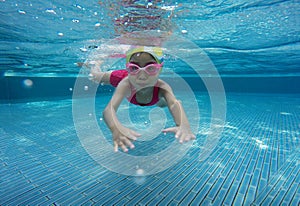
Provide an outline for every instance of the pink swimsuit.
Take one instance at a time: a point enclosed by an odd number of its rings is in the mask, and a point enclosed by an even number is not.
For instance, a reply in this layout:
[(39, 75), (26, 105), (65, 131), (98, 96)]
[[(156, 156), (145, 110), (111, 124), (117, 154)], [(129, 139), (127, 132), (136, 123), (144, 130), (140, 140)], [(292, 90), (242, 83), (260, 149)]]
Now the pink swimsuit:
[[(136, 97), (136, 90), (131, 85), (131, 93), (130, 97), (127, 98), (129, 102), (130, 102), (137, 105), (144, 106), (151, 106), (156, 104), (159, 100), (159, 87), (155, 86), (154, 87), (153, 93), (153, 97), (151, 101), (149, 103), (145, 104), (144, 104), (137, 102)], [(120, 81), (126, 77), (127, 77), (128, 73), (126, 70), (116, 70), (112, 72), (110, 78), (110, 82), (112, 86), (117, 87)]]

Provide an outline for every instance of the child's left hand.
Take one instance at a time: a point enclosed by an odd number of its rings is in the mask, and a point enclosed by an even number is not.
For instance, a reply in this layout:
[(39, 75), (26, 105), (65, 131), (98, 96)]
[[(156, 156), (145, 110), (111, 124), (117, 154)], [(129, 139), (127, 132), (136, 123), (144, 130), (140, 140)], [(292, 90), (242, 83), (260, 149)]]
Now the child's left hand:
[(161, 131), (164, 132), (171, 132), (175, 133), (175, 137), (177, 140), (178, 138), (180, 143), (181, 143), (189, 141), (195, 139), (196, 137), (191, 131), (189, 127), (179, 126), (175, 127), (167, 128)]

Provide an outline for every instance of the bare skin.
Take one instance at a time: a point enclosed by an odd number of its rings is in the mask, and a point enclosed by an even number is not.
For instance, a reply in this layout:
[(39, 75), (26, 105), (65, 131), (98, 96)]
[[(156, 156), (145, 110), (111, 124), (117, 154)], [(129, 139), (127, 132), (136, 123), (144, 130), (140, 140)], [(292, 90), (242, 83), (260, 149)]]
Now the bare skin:
[[(170, 132), (175, 134), (175, 138), (181, 143), (195, 139), (196, 137), (191, 131), (189, 123), (181, 103), (180, 101), (176, 99), (170, 86), (165, 82), (159, 78), (159, 73), (150, 77), (145, 71), (141, 71), (135, 75), (128, 74), (118, 85), (110, 101), (103, 112), (103, 116), (106, 123), (112, 133), (114, 142), (114, 151), (117, 152), (119, 147), (125, 152), (127, 152), (128, 148), (132, 149), (136, 146), (131, 142), (142, 136), (134, 131), (123, 126), (118, 119), (116, 113), (120, 104), (124, 98), (130, 96), (132, 85), (136, 90), (136, 98), (139, 103), (144, 104), (151, 102), (153, 94), (154, 84), (160, 88), (159, 93), (159, 97), (160, 101), (156, 104), (159, 106), (167, 105), (171, 113), (176, 124), (176, 126), (162, 130), (162, 132)], [(142, 53), (135, 54), (131, 57), (130, 62), (139, 65), (140, 67), (144, 67), (149, 64), (156, 63), (156, 60), (149, 54), (145, 52), (140, 52)], [(90, 76), (92, 80), (98, 83), (110, 84), (110, 78), (111, 72), (102, 72), (92, 69)]]

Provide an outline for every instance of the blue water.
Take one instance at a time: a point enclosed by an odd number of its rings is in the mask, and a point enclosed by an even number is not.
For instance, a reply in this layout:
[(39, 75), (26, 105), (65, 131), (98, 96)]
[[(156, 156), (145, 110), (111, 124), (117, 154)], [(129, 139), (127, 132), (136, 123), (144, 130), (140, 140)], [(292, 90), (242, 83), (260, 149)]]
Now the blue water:
[[(299, 137), (300, 125), (299, 67), (300, 63), (299, 41), (300, 26), (299, 22), (300, 6), (298, 1), (192, 1), (137, 1), (130, 3), (123, 1), (62, 2), (58, 1), (16, 1), (0, 0), (0, 156), (0, 205), (183, 205), (299, 205), (300, 195)], [(138, 40), (148, 44), (159, 44), (166, 50), (165, 63), (161, 78), (170, 83), (177, 98), (182, 101), (193, 130), (197, 137), (194, 142), (180, 145), (171, 134), (164, 134), (159, 131), (174, 124), (168, 109), (152, 107), (142, 108), (123, 102), (118, 112), (119, 118), (122, 123), (143, 132), (143, 140), (135, 142), (135, 148), (126, 154), (122, 152), (113, 153), (111, 135), (104, 122), (101, 114), (114, 91), (113, 87), (94, 84), (87, 79), (87, 70), (79, 65), (101, 54), (120, 53), (120, 48)], [(124, 59), (111, 58), (106, 60), (104, 67), (109, 70), (123, 68)], [(115, 45), (108, 50), (106, 45)]]

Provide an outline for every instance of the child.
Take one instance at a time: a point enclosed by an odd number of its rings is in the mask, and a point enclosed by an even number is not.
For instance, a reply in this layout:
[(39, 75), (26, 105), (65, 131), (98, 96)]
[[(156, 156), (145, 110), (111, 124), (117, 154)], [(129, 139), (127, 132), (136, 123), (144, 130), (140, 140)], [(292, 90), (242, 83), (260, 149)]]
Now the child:
[(110, 72), (101, 72), (92, 68), (90, 76), (92, 80), (99, 83), (110, 84), (117, 88), (103, 113), (103, 117), (113, 136), (114, 147), (114, 151), (117, 152), (119, 146), (124, 152), (128, 151), (127, 146), (133, 150), (134, 146), (131, 140), (134, 140), (141, 135), (134, 131), (122, 125), (117, 118), (116, 113), (121, 102), (125, 97), (133, 104), (144, 106), (150, 106), (152, 105), (163, 106), (167, 105), (171, 113), (176, 124), (176, 127), (173, 127), (162, 130), (162, 132), (171, 132), (175, 133), (175, 137), (178, 138), (180, 143), (194, 139), (195, 139), (195, 135), (191, 131), (189, 123), (180, 101), (177, 100), (174, 95), (170, 86), (158, 77), (162, 69), (163, 64), (162, 59), (162, 49), (155, 47), (137, 47), (126, 53), (126, 70), (118, 70)]

